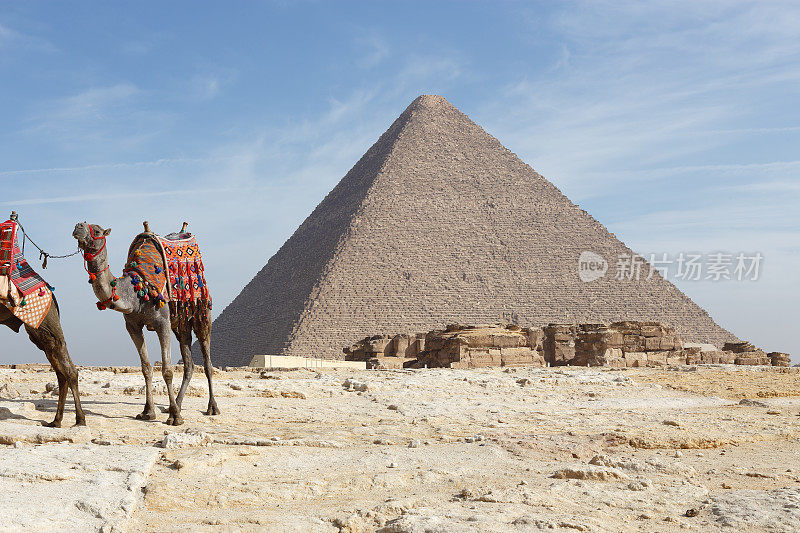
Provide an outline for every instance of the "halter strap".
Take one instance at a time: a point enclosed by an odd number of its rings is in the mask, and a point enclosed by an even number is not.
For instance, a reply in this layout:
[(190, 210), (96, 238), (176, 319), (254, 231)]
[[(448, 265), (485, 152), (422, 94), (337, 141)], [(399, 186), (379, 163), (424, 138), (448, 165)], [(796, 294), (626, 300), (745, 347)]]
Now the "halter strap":
[[(90, 235), (94, 241), (102, 239), (103, 243), (99, 249), (93, 253), (87, 252), (84, 253), (84, 267), (89, 276), (89, 283), (92, 283), (96, 279), (96, 275), (110, 269), (110, 265), (107, 264), (105, 268), (99, 271), (91, 272), (88, 267), (90, 261), (91, 261), (105, 249), (107, 241), (105, 235), (96, 236), (91, 225), (88, 225)], [(113, 302), (117, 301), (121, 298), (116, 293), (116, 286), (118, 278), (115, 277), (111, 282), (111, 296), (107, 299), (96, 303), (98, 310), (104, 310), (113, 305)]]
[(91, 225), (88, 225), (90, 235), (94, 241), (101, 239), (103, 240), (103, 244), (101, 246), (96, 252), (92, 253), (88, 252), (88, 251), (84, 253), (84, 259), (87, 263), (92, 260), (104, 250), (106, 246), (106, 236), (102, 235), (99, 237), (95, 236), (94, 230)]

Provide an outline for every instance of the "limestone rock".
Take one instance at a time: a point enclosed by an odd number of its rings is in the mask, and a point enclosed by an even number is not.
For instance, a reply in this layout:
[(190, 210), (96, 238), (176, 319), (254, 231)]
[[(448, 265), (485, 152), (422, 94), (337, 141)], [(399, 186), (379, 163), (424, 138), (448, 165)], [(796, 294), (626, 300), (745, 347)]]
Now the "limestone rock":
[(54, 428), (15, 423), (3, 420), (0, 423), (0, 444), (13, 444), (16, 442), (26, 442), (38, 444), (57, 442), (85, 443), (90, 441), (92, 437), (90, 429), (85, 426), (79, 426), (68, 428)]
[(7, 448), (0, 455), (0, 515), (2, 519), (2, 529), (8, 531), (122, 531), (128, 530), (129, 519), (138, 506), (147, 477), (159, 453), (155, 449), (135, 446), (120, 447), (85, 444), (50, 444), (31, 448)]
[(168, 449), (184, 448), (191, 447), (204, 446), (213, 442), (214, 440), (213, 436), (207, 433), (188, 430), (186, 432), (178, 433), (169, 433), (165, 435), (161, 442), (161, 447)]
[(770, 491), (746, 490), (730, 491), (714, 496), (711, 511), (717, 522), (723, 526), (742, 530), (755, 531), (759, 530), (770, 531), (795, 531), (800, 523), (800, 490), (787, 488)]
[(575, 466), (560, 469), (553, 473), (552, 478), (561, 479), (573, 479), (599, 481), (608, 481), (627, 480), (631, 478), (617, 468), (591, 465), (577, 465)]
[(791, 364), (791, 359), (790, 354), (786, 353), (778, 352), (769, 352), (768, 355), (772, 366), (778, 366), (789, 367)]
[(378, 335), (367, 337), (343, 349), (347, 359), (365, 361), (369, 369), (436, 368), (476, 368), (496, 366), (595, 366), (625, 368), (695, 365), (699, 364), (786, 365), (789, 355), (778, 353), (769, 356), (761, 350), (743, 351), (753, 347), (748, 343), (727, 343), (727, 347), (738, 351), (719, 351), (713, 345), (692, 343), (687, 346), (674, 328), (652, 321), (627, 320), (610, 323), (552, 324), (542, 327), (521, 327), (515, 324), (471, 325), (450, 324), (445, 328), (416, 334)]

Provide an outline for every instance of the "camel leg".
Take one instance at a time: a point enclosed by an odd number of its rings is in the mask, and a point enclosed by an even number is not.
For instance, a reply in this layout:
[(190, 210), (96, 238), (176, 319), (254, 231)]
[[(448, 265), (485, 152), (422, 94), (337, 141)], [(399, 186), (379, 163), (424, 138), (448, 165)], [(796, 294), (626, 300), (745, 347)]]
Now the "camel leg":
[(76, 426), (86, 426), (85, 415), (80, 402), (78, 387), (78, 374), (77, 369), (72, 362), (68, 354), (67, 355), (67, 359), (68, 365), (65, 374), (67, 379), (67, 383), (72, 392), (75, 406), (76, 420)]
[(206, 335), (198, 339), (204, 362), (204, 367), (208, 382), (209, 398), (208, 408), (205, 414), (208, 415), (218, 415), (220, 412), (213, 394), (213, 383), (212, 385), (213, 367), (210, 355), (210, 335)]
[(183, 424), (183, 420), (180, 414), (180, 408), (177, 403), (174, 390), (172, 384), (173, 372), (170, 353), (170, 343), (171, 339), (170, 334), (171, 332), (168, 324), (158, 328), (157, 333), (161, 345), (162, 359), (162, 375), (165, 382), (169, 398), (170, 407), (169, 408), (169, 416), (165, 424), (175, 426)]
[(56, 415), (54, 421), (45, 425), (52, 427), (61, 427), (67, 392), (67, 388), (71, 389), (75, 405), (76, 425), (86, 425), (84, 413), (81, 406), (78, 388), (78, 372), (69, 355), (60, 324), (60, 319), (54, 304), (38, 328), (34, 329), (26, 325), (26, 330), (32, 342), (44, 352), (57, 377), (59, 389), (59, 397)]
[(48, 358), (51, 362), (51, 366), (55, 367), (54, 359), (61, 368), (61, 377), (64, 379), (59, 379), (59, 408), (58, 412), (63, 414), (63, 409), (66, 398), (67, 390), (67, 386), (71, 391), (74, 399), (76, 419), (75, 426), (86, 426), (85, 415), (80, 402), (78, 386), (78, 373), (77, 369), (73, 363), (67, 350), (66, 344), (63, 344), (59, 354), (51, 359), (49, 355)]
[(62, 424), (63, 414), (67, 394), (66, 379), (62, 372), (57, 360), (55, 360), (50, 354), (46, 354), (47, 358), (56, 374), (58, 385), (58, 401), (56, 414), (53, 422), (42, 424), (48, 427), (60, 428)]
[(145, 381), (146, 397), (145, 406), (143, 412), (137, 415), (136, 418), (142, 420), (155, 420), (157, 416), (154, 406), (152, 388), (152, 366), (148, 358), (147, 350), (144, 337), (141, 326), (136, 326), (126, 321), (126, 329), (135, 345), (140, 357), (142, 369)]
[(194, 363), (191, 354), (191, 332), (181, 332), (179, 337), (177, 333), (175, 337), (178, 337), (183, 364), (183, 377), (182, 382), (176, 401), (179, 408), (181, 408), (184, 395), (192, 378), (194, 370)]
[(56, 416), (52, 423), (45, 425), (52, 427), (61, 427), (61, 423), (63, 418), (63, 413), (67, 394), (66, 379), (61, 373), (57, 373), (58, 389), (58, 400)]

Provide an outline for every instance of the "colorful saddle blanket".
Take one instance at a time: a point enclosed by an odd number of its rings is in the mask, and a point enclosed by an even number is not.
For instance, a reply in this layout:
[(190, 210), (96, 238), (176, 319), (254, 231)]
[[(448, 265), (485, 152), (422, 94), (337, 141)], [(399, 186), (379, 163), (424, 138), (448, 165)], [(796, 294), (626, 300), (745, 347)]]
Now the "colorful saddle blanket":
[(157, 237), (163, 249), (166, 260), (170, 289), (170, 300), (185, 303), (194, 302), (200, 300), (210, 300), (210, 294), (205, 279), (201, 253), (194, 236), (189, 233), (170, 234), (165, 237)]
[(23, 255), (19, 243), (16, 222), (9, 220), (0, 224), (0, 275), (8, 279), (8, 284), (0, 282), (0, 285), (11, 289), (7, 294), (0, 294), (0, 301), (16, 316), (26, 324), (37, 329), (47, 314), (53, 299), (52, 288), (32, 268)]
[(127, 263), (122, 274), (130, 276), (139, 297), (146, 301), (153, 300), (165, 303), (169, 298), (164, 255), (156, 237), (148, 234), (140, 234), (133, 242), (129, 250)]
[(164, 237), (151, 233), (141, 233), (133, 242), (129, 250), (128, 261), (124, 273), (130, 276), (138, 293), (139, 297), (145, 300), (156, 299), (161, 306), (165, 302), (169, 302), (172, 318), (180, 321), (195, 317), (199, 320), (207, 320), (212, 305), (210, 293), (206, 283), (201, 254), (195, 238), (191, 233), (173, 233)]

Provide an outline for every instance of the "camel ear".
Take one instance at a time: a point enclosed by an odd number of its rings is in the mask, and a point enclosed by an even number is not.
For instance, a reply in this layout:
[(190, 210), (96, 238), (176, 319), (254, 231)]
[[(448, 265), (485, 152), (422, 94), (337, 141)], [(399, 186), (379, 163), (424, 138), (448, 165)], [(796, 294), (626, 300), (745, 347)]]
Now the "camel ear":
[(111, 232), (111, 228), (107, 228), (109, 229), (104, 230), (103, 234), (104, 236), (108, 236)]

